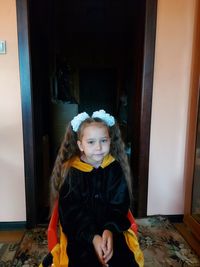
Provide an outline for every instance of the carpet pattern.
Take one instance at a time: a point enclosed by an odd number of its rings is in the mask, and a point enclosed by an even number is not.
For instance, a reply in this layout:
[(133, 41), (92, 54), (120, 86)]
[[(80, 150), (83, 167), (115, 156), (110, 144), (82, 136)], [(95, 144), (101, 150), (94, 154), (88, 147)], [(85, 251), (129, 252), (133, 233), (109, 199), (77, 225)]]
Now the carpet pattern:
[(12, 262), (19, 247), (19, 243), (11, 243), (13, 244), (7, 243), (9, 244), (5, 243), (0, 243), (0, 267), (8, 267), (12, 266)]
[(144, 254), (145, 262), (145, 267), (169, 267), (167, 266), (179, 267), (196, 266), (200, 267), (200, 260), (198, 256), (192, 251), (188, 244), (183, 238), (172, 224), (168, 220), (168, 219), (162, 216), (154, 216), (147, 218), (136, 220), (139, 226), (139, 231), (138, 235), (141, 248)]
[[(168, 220), (168, 219), (162, 216), (154, 216), (141, 219), (136, 219), (139, 227), (138, 232), (138, 236), (140, 244), (144, 254), (145, 262), (145, 267), (184, 267), (191, 266), (200, 267), (200, 260), (196, 254), (194, 253), (186, 242), (171, 223)], [(22, 240), (14, 258), (11, 265), (9, 265), (11, 260), (4, 264), (8, 264), (3, 266), (4, 262), (2, 260), (0, 267), (35, 267), (39, 265), (43, 258), (47, 253), (46, 229), (42, 228), (36, 228), (38, 229), (28, 230)]]
[(47, 247), (47, 241), (46, 228), (35, 228), (37, 229), (28, 230), (24, 236), (22, 240), (19, 248), (14, 258), (13, 262), (11, 266), (14, 267), (35, 267), (39, 265), (48, 252)]

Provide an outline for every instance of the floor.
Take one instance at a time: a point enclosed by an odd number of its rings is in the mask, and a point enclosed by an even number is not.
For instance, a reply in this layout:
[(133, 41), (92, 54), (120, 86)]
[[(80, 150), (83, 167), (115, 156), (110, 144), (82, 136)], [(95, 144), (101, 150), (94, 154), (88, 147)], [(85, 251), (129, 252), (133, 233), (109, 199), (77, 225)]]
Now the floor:
[[(199, 256), (200, 256), (200, 243), (195, 239), (193, 237), (190, 232), (188, 232), (183, 223), (176, 223), (174, 224), (177, 229), (182, 235), (184, 238), (190, 245)], [(0, 243), (5, 242), (5, 243), (14, 242), (19, 242), (22, 238), (25, 231), (26, 230), (20, 230), (14, 231), (16, 230), (11, 230), (9, 231), (0, 231)]]
[(8, 231), (0, 231), (0, 243), (5, 243), (16, 242), (21, 240), (25, 231), (25, 230), (12, 230)]

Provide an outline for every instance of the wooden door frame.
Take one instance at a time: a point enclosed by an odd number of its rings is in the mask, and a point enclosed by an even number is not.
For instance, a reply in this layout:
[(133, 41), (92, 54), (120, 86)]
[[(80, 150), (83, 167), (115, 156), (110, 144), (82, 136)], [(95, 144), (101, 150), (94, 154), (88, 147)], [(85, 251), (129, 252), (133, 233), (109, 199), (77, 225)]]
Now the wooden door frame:
[[(156, 29), (157, 7), (157, 0), (143, 0), (145, 11), (142, 15), (144, 20), (143, 23), (143, 30), (138, 39), (141, 47), (137, 54), (137, 64), (135, 67), (135, 88), (134, 97), (136, 97), (137, 106), (132, 109), (134, 128), (133, 144), (134, 154), (131, 160), (131, 165), (134, 169), (133, 173), (134, 177), (137, 177), (138, 195), (137, 196), (138, 202), (137, 206), (138, 212), (137, 216), (141, 217), (147, 214), (148, 173), (149, 169), (149, 152), (150, 136), (151, 114), (154, 66), (155, 43)], [(34, 141), (34, 122), (33, 118), (34, 114), (33, 98), (32, 93), (31, 70), (30, 45), (29, 38), (29, 23), (28, 6), (29, 0), (16, 0), (18, 36), (19, 56), (20, 80), (21, 89), (22, 111), (23, 131), (24, 149), (25, 181), (26, 201), (27, 227), (34, 227), (37, 222), (37, 193), (35, 167), (36, 163)], [(140, 117), (135, 118), (134, 108), (140, 108), (135, 111), (141, 110)]]
[[(132, 108), (131, 113), (133, 117), (132, 124), (133, 122), (133, 133), (131, 160), (131, 166), (133, 177), (133, 193), (134, 191), (134, 185), (138, 190), (134, 194), (136, 210), (134, 214), (138, 217), (143, 217), (147, 215), (148, 180), (149, 168), (149, 156), (150, 138), (151, 116), (152, 103), (153, 83), (154, 69), (155, 47), (156, 30), (157, 12), (157, 0), (145, 0), (143, 4), (146, 5), (144, 13), (139, 10), (140, 18), (139, 24), (143, 24), (143, 31), (138, 31), (137, 42), (138, 44), (136, 54), (134, 76), (135, 89), (132, 95), (134, 99), (135, 106)], [(136, 116), (136, 115), (140, 109), (140, 117)]]
[(191, 75), (191, 79), (189, 101), (189, 106), (187, 132), (186, 142), (185, 165), (185, 175), (184, 175), (186, 183), (185, 190), (185, 197), (184, 218), (184, 222), (189, 228), (195, 236), (199, 239), (200, 233), (200, 226), (198, 222), (194, 218), (191, 211), (192, 205), (192, 191), (195, 166), (196, 144), (196, 138), (198, 122), (198, 115), (200, 103), (200, 53), (199, 49), (200, 41), (200, 2), (197, 0), (195, 11), (194, 30), (193, 49), (192, 56)]
[(32, 91), (31, 68), (30, 49), (29, 36), (29, 31), (28, 4), (28, 0), (16, 0), (18, 37), (19, 57), (20, 82), (21, 92), (22, 114), (23, 132), (24, 154), (24, 162), (25, 184), (26, 208), (26, 212), (27, 228), (30, 228), (36, 225), (37, 221), (37, 211), (36, 184), (35, 161), (36, 163), (35, 157), (34, 134), (34, 125), (33, 120), (34, 112)]

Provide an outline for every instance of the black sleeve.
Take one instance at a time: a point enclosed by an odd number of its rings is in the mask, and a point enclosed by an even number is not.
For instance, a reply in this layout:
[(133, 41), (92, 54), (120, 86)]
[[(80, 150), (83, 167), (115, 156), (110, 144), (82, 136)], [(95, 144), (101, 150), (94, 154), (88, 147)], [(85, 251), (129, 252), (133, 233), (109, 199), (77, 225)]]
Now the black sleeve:
[[(88, 210), (84, 199), (81, 197), (79, 184), (78, 179), (79, 181), (79, 176), (76, 171), (68, 174), (70, 176), (72, 176), (70, 180), (72, 181), (69, 187), (69, 177), (66, 178), (64, 183), (60, 191), (59, 202), (59, 216), (61, 225), (64, 233), (67, 235), (68, 239), (84, 240), (90, 243), (92, 242), (94, 235), (98, 233), (98, 230), (94, 222), (94, 219), (92, 215)], [(74, 180), (76, 185), (72, 185)], [(70, 186), (70, 191), (69, 189)]]
[(126, 230), (130, 227), (130, 222), (127, 217), (127, 215), (130, 205), (130, 199), (126, 180), (122, 170), (119, 164), (115, 164), (112, 168), (111, 170), (111, 174), (109, 175), (108, 194), (108, 199), (109, 199), (107, 207), (106, 216), (106, 221), (103, 229), (107, 229), (113, 232), (122, 232)]

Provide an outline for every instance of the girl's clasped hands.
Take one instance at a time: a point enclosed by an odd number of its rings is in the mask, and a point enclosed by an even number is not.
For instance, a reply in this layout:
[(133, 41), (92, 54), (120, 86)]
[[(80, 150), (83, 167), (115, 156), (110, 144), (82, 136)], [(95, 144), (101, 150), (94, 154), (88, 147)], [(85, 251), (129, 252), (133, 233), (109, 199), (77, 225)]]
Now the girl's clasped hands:
[(108, 230), (104, 230), (102, 236), (98, 235), (95, 235), (93, 239), (93, 243), (95, 251), (100, 262), (104, 267), (108, 267), (108, 261), (112, 258), (113, 252), (113, 236), (112, 232)]

